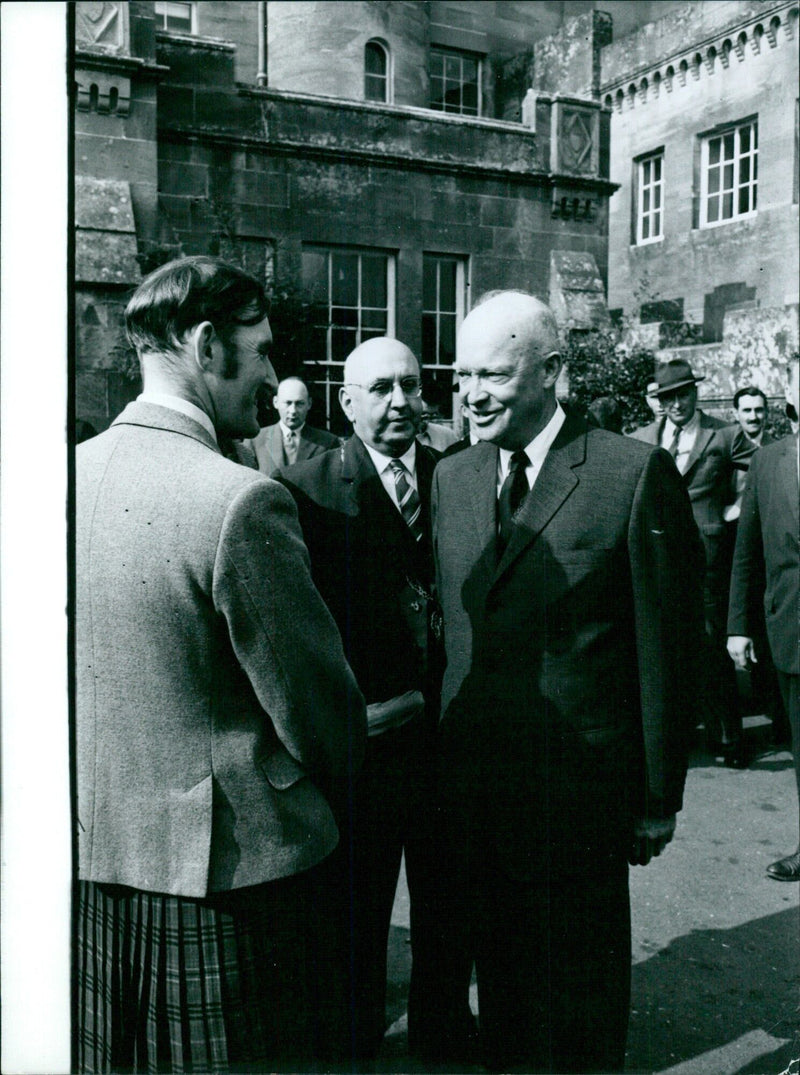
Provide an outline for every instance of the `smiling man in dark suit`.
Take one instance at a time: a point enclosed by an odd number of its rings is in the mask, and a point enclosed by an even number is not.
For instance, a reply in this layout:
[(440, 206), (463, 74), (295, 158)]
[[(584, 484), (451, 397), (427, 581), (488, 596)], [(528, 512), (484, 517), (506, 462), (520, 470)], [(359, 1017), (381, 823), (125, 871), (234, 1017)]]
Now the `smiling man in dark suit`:
[(414, 439), (422, 403), (419, 365), (413, 353), (400, 341), (383, 337), (363, 342), (347, 358), (339, 401), (354, 430), (342, 447), (281, 471), (277, 476), (294, 496), (310, 554), (313, 579), (340, 627), (349, 661), (368, 704), (369, 735), (366, 761), (353, 786), (351, 803), (342, 805), (348, 839), (336, 854), (344, 898), (351, 900), (352, 930), (340, 973), (352, 983), (354, 1059), (367, 1061), (375, 1055), (385, 1031), (387, 942), (401, 859), (404, 850), (411, 903), (412, 974), (408, 1027), (413, 1038), (425, 932), (424, 915), (429, 868), (426, 833), (430, 820), (428, 777), (432, 769), (431, 730), (436, 714), (435, 641), (428, 632), (433, 573), (430, 542), (429, 493), (437, 454)]
[[(800, 797), (800, 598), (800, 448), (797, 433), (768, 445), (758, 451), (752, 459), (739, 520), (733, 564), (728, 622), (728, 651), (736, 666), (743, 669), (766, 658), (754, 641), (759, 620), (758, 605), (763, 604), (769, 645), (790, 724), (799, 802)], [(800, 842), (796, 852), (767, 866), (768, 875), (778, 881), (800, 881)], [(800, 409), (800, 374), (796, 355), (789, 366), (788, 404), (795, 417)]]
[(447, 663), (442, 692), (440, 795), (442, 812), (442, 967), (461, 944), (476, 958), (481, 1039), (487, 1063), (495, 1070), (562, 1072), (618, 1071), (624, 1060), (630, 980), (629, 862), (644, 864), (672, 839), (686, 772), (686, 729), (693, 705), (693, 664), (700, 627), (700, 549), (685, 489), (668, 454), (566, 416), (554, 394), (561, 363), (556, 322), (545, 304), (519, 291), (490, 296), (466, 317), (458, 336), (456, 372), (478, 444), (440, 462), (434, 476), (432, 510), (437, 579), (443, 609)]
[(320, 864), (338, 843), (335, 819), (321, 788), (343, 784), (364, 753), (365, 711), (332, 618), (314, 588), (292, 498), (275, 482), (222, 456), (219, 441), (256, 434), (258, 390), (274, 377), (268, 355), (272, 339), (263, 289), (256, 279), (214, 258), (194, 257), (167, 264), (143, 281), (126, 308), (126, 325), (142, 367), (144, 391), (105, 432), (78, 447), (76, 473), (76, 746), (79, 876), (76, 917), (76, 1053), (79, 1072), (305, 1070), (326, 1055), (345, 1011), (344, 984), (330, 973), (329, 916), (318, 915), (325, 896)]
[(730, 569), (730, 549), (726, 533), (725, 510), (735, 499), (735, 475), (746, 471), (755, 446), (744, 434), (738, 424), (731, 424), (704, 413), (698, 406), (698, 385), (705, 377), (695, 375), (687, 362), (677, 358), (661, 365), (656, 374), (656, 395), (664, 407), (664, 417), (632, 433), (634, 438), (666, 448), (673, 457), (687, 489), (705, 553), (703, 592), (705, 615), (704, 661), (706, 672), (702, 685), (706, 732), (710, 749), (720, 753), (726, 765), (733, 768), (746, 768), (748, 760), (743, 739), (742, 720), (734, 672), (726, 653), (725, 645)]
[(259, 470), (272, 477), (278, 469), (312, 457), (339, 445), (339, 438), (326, 431), (313, 428), (306, 421), (311, 402), (307, 387), (300, 378), (290, 377), (280, 381), (273, 405), (280, 417), (277, 423), (263, 427), (255, 438), (248, 442), (256, 456)]

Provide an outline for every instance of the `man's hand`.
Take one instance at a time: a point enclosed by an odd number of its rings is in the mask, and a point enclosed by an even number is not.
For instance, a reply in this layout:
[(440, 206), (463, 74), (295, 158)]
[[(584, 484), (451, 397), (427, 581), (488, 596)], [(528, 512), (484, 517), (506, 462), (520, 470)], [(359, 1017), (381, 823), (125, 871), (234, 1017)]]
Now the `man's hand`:
[(672, 815), (665, 818), (635, 818), (633, 838), (629, 859), (630, 865), (647, 865), (652, 857), (658, 856), (664, 848), (672, 839), (676, 825), (676, 816)]
[(754, 648), (752, 638), (744, 636), (734, 636), (728, 636), (727, 643), (727, 650), (737, 669), (744, 670), (748, 668), (750, 663), (757, 664), (757, 659)]

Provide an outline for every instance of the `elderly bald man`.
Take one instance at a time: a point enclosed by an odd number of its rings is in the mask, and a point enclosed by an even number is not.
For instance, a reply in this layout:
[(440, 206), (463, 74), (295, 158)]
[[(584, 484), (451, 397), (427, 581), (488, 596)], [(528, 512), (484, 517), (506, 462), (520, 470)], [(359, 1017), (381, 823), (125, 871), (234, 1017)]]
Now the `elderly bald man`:
[(312, 576), (342, 633), (346, 655), (368, 704), (369, 737), (366, 763), (353, 784), (351, 802), (340, 804), (340, 828), (350, 835), (336, 854), (341, 892), (352, 875), (352, 934), (343, 961), (342, 975), (352, 972), (354, 1059), (367, 1060), (375, 1055), (385, 1031), (387, 944), (393, 902), (404, 848), (411, 901), (412, 991), (410, 1023), (414, 1024), (414, 999), (419, 993), (420, 948), (425, 945), (424, 906), (428, 870), (424, 832), (428, 817), (428, 774), (432, 767), (431, 741), (436, 712), (436, 654), (428, 626), (433, 574), (429, 522), (429, 493), (437, 453), (414, 440), (422, 404), (420, 372), (416, 357), (403, 343), (391, 338), (374, 338), (357, 347), (346, 360), (340, 402), (355, 434), (338, 450), (330, 451), (276, 473), (295, 499), (311, 560)]
[[(692, 667), (701, 630), (701, 551), (686, 491), (669, 453), (566, 416), (554, 395), (561, 362), (556, 320), (545, 304), (522, 292), (503, 292), (476, 306), (460, 327), (455, 370), (478, 444), (441, 461), (433, 480), (433, 536), (447, 660), (442, 692), (442, 794), (441, 907), (448, 937), (438, 965), (465, 946), (476, 962), (482, 1047), (488, 1066), (502, 1071), (591, 1072), (623, 1069), (630, 988), (629, 862), (644, 864), (670, 841), (681, 804), (687, 757), (686, 732), (693, 704)], [(444, 981), (431, 1002), (457, 1009)]]

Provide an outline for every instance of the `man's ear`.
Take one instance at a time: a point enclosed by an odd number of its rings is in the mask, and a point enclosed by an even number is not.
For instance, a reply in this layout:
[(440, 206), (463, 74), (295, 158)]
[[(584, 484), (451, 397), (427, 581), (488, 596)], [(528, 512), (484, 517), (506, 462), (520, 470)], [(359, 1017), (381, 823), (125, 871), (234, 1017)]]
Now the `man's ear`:
[(345, 387), (343, 385), (339, 390), (339, 399), (340, 405), (345, 415), (351, 423), (353, 423), (352, 406), (351, 398)]
[(190, 330), (190, 342), (194, 360), (200, 369), (206, 372), (210, 371), (214, 363), (214, 344), (218, 339), (212, 324), (208, 321), (204, 321)]
[(555, 384), (558, 379), (562, 365), (561, 355), (557, 350), (547, 355), (544, 361), (543, 365), (545, 376), (545, 382), (548, 387)]

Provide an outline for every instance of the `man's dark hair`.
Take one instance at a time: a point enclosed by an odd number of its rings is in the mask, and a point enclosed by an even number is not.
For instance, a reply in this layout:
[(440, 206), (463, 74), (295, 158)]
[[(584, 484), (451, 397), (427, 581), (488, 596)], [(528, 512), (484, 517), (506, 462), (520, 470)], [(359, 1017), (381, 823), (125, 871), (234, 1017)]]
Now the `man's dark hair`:
[(257, 279), (235, 266), (216, 258), (205, 256), (192, 256), (169, 262), (148, 275), (132, 296), (125, 311), (126, 329), (131, 344), (140, 356), (143, 352), (174, 353), (182, 336), (196, 325), (208, 320), (225, 344), (235, 326), (257, 324), (267, 313), (267, 298), (263, 287)]
[(767, 398), (765, 394), (760, 388), (752, 386), (747, 386), (737, 390), (733, 397), (733, 408), (738, 409), (739, 400), (746, 395), (754, 396), (757, 395), (761, 397), (766, 408), (768, 404)]

